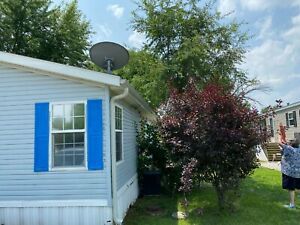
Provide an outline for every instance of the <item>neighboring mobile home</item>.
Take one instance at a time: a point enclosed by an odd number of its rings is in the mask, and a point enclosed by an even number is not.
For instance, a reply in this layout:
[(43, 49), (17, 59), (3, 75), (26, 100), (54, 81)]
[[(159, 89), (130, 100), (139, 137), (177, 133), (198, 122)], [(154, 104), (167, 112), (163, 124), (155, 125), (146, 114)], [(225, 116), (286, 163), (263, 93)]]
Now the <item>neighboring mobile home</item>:
[(7, 225), (85, 225), (99, 225), (116, 223), (121, 224), (129, 206), (135, 201), (138, 195), (137, 174), (137, 163), (136, 130), (141, 118), (154, 118), (149, 106), (131, 86), (124, 80), (117, 76), (96, 72), (74, 67), (8, 53), (0, 52), (0, 195), (0, 224)]
[(282, 107), (275, 110), (275, 117), (270, 117), (266, 119), (266, 124), (269, 129), (270, 129), (271, 133), (271, 142), (279, 142), (279, 130), (280, 122), (284, 127), (285, 125), (286, 135), (286, 140), (288, 141), (294, 139), (298, 139), (300, 142), (300, 127), (299, 123), (300, 119), (300, 102), (295, 102), (297, 103), (289, 104), (287, 105)]

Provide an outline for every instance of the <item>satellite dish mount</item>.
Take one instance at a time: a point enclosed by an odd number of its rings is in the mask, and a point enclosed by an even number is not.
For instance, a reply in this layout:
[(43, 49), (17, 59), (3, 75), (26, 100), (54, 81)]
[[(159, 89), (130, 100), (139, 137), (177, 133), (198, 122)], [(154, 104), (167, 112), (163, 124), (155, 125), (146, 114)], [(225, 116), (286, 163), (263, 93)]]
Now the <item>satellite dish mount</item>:
[(129, 54), (127, 50), (122, 46), (116, 43), (110, 42), (101, 42), (92, 46), (90, 50), (90, 56), (92, 61), (97, 65), (111, 74), (113, 70), (115, 70), (121, 68), (127, 64), (129, 59)]
[(106, 69), (108, 73), (111, 73), (113, 69), (113, 59), (111, 58), (105, 57), (105, 59)]

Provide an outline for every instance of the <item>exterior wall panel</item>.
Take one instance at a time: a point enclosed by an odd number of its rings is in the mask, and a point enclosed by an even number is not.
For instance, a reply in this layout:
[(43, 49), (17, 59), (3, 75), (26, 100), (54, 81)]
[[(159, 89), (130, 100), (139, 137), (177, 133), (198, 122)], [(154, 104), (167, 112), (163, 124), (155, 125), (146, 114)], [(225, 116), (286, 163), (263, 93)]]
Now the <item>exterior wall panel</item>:
[[(110, 177), (110, 169), (109, 138), (109, 125), (107, 122), (109, 118), (107, 106), (109, 99), (108, 93), (106, 89), (75, 81), (56, 78), (10, 68), (0, 65), (0, 145), (0, 201), (13, 200), (51, 200), (74, 199), (105, 199), (111, 202)], [(34, 160), (34, 117), (35, 103), (40, 102), (59, 102), (88, 100), (87, 99), (103, 99), (103, 148), (104, 170), (88, 171), (89, 170), (70, 171), (33, 172)], [(22, 213), (22, 214), (33, 213), (25, 210), (15, 209), (17, 210), (10, 209), (6, 212), (11, 214)], [(6, 213), (5, 209), (1, 209), (1, 214)], [(14, 224), (6, 222), (5, 224)]]
[(124, 185), (136, 174), (137, 170), (137, 145), (136, 140), (137, 130), (136, 130), (141, 118), (138, 112), (134, 109), (129, 106), (124, 104), (122, 105), (119, 103), (123, 108), (123, 157), (124, 157), (123, 161), (117, 164), (117, 188), (118, 190)]

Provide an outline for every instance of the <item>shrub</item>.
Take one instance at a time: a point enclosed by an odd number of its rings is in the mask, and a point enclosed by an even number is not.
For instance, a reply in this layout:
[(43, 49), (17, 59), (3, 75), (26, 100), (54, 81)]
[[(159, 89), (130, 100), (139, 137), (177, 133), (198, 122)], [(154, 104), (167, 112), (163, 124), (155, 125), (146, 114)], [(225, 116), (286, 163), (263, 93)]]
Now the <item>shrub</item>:
[(241, 180), (250, 174), (257, 167), (255, 146), (265, 141), (267, 135), (259, 128), (261, 119), (256, 109), (250, 107), (248, 102), (245, 101), (244, 97), (233, 94), (232, 89), (224, 87), (218, 84), (209, 84), (202, 90), (198, 90), (195, 84), (192, 82), (182, 91), (172, 90), (169, 98), (162, 110), (163, 114), (160, 120), (161, 132), (168, 148), (173, 162), (182, 168), (181, 179), (181, 186), (180, 190), (186, 192), (190, 191), (194, 185), (200, 181), (211, 182), (215, 189), (218, 197), (219, 205), (221, 209), (232, 206), (230, 200), (227, 201), (228, 194), (238, 190)]
[(158, 125), (154, 123), (148, 123), (142, 120), (140, 129), (138, 132), (137, 140), (139, 149), (138, 156), (138, 170), (140, 186), (143, 180), (143, 176), (144, 172), (151, 171), (159, 171), (161, 174), (162, 185), (167, 193), (173, 193), (178, 190), (179, 184), (179, 180), (180, 176), (181, 168), (175, 166), (170, 156), (169, 152), (166, 148), (165, 143), (160, 134)]

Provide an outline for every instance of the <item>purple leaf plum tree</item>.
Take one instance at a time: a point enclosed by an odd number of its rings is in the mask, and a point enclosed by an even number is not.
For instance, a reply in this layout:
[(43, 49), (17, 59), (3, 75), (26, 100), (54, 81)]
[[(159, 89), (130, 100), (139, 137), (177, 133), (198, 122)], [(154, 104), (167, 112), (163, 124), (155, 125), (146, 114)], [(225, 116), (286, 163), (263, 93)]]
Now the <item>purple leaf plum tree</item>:
[(180, 91), (175, 89), (171, 90), (169, 99), (162, 107), (163, 114), (160, 119), (162, 137), (163, 136), (176, 164), (181, 165), (182, 170), (181, 185), (180, 190), (184, 192), (188, 192), (192, 190), (193, 186), (202, 181), (208, 182), (212, 184), (216, 191), (220, 208), (232, 207), (232, 202), (228, 197), (232, 192), (238, 190), (241, 181), (249, 175), (258, 165), (256, 159), (256, 145), (265, 142), (268, 136), (265, 130), (260, 128), (261, 117), (255, 108), (251, 108), (249, 103), (245, 100), (244, 96), (234, 94), (233, 88), (228, 87), (215, 83), (207, 84), (202, 90), (198, 90), (195, 83), (193, 81), (188, 84), (186, 88)]

